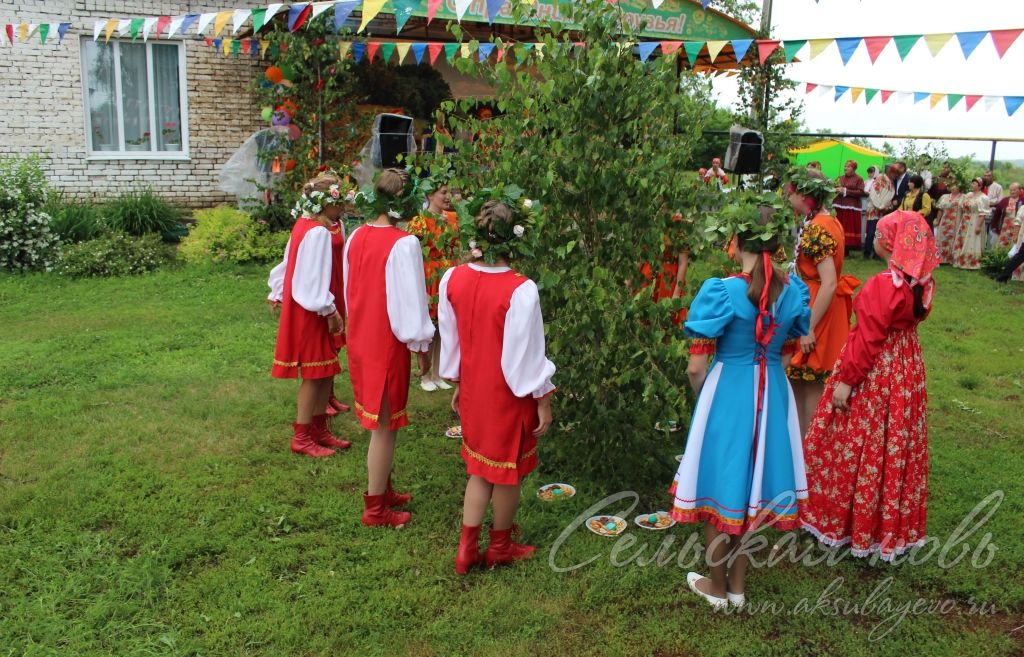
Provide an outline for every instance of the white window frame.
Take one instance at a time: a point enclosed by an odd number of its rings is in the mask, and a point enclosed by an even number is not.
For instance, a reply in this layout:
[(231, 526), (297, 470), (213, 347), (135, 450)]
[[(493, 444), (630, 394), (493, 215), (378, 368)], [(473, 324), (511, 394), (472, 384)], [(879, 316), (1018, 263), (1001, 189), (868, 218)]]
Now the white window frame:
[[(180, 151), (127, 151), (125, 147), (124, 120), (122, 102), (120, 60), (120, 45), (114, 45), (114, 68), (116, 110), (118, 123), (118, 138), (121, 151), (94, 151), (89, 102), (87, 61), (85, 54), (87, 36), (81, 40), (80, 51), (84, 128), (86, 136), (87, 154), (87, 161), (124, 160), (157, 160), (190, 161), (188, 110), (188, 86), (187, 88), (185, 41), (180, 39), (160, 40), (160, 44), (174, 43), (178, 48), (179, 93), (180, 121), (182, 142)], [(150, 128), (152, 142), (156, 143), (156, 134), (159, 129), (156, 121), (155, 92), (153, 80), (153, 42), (146, 42), (147, 68), (149, 99)], [(129, 39), (111, 39), (110, 44), (133, 43)]]

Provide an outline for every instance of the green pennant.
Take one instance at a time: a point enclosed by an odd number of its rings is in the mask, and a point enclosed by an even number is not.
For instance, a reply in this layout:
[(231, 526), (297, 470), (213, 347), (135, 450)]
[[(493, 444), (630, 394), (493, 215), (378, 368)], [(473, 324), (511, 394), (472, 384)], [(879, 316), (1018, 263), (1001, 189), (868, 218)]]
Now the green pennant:
[(893, 38), (902, 61), (904, 60), (911, 50), (922, 37), (922, 35), (900, 35)]
[(875, 88), (866, 88), (865, 91), (865, 104), (869, 104), (879, 91), (879, 89)]
[(783, 46), (786, 63), (791, 63), (800, 49), (807, 43), (807, 40), (801, 40), (793, 41), (785, 40)]
[(456, 43), (448, 43), (444, 45), (444, 50), (446, 58), (449, 63), (453, 62), (455, 56), (458, 51), (460, 44)]
[(701, 41), (686, 41), (683, 45), (688, 59), (692, 68), (696, 65), (699, 54), (704, 47), (705, 43)]
[(40, 40), (41, 44), (45, 44), (46, 38), (47, 38), (50, 27), (49, 23), (44, 23), (39, 26), (39, 32)]
[(232, 53), (235, 58), (237, 58), (240, 52), (241, 42), (237, 39), (232, 41), (231, 48), (232, 46)]
[(381, 54), (383, 63), (387, 64), (390, 60), (394, 52), (396, 47), (396, 43), (382, 43), (380, 49)]
[(951, 110), (964, 98), (964, 94), (948, 94), (947, 97), (948, 104), (948, 108)]
[(144, 18), (136, 18), (131, 20), (130, 27), (130, 31), (131, 39), (134, 41), (137, 37), (144, 23)]
[(419, 0), (393, 0), (393, 8), (396, 25), (396, 34), (400, 33), (415, 10), (424, 4)]
[(255, 9), (251, 10), (251, 15), (253, 23), (253, 30), (254, 34), (260, 31), (265, 24), (266, 8), (259, 9)]
[(279, 44), (275, 44), (271, 45), (268, 52), (271, 59), (275, 59), (279, 56), (280, 52), (280, 48)]

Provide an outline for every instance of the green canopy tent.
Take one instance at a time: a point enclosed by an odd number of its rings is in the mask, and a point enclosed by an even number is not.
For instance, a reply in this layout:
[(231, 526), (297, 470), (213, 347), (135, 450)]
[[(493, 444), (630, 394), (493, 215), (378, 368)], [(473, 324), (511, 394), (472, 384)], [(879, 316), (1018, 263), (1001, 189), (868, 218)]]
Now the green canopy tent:
[(883, 168), (886, 160), (889, 156), (885, 153), (846, 142), (835, 140), (822, 140), (804, 148), (791, 150), (790, 154), (795, 156), (795, 161), (798, 166), (804, 166), (813, 161), (821, 162), (823, 174), (829, 178), (835, 178), (843, 174), (845, 163), (849, 160), (854, 160), (858, 165), (857, 172), (862, 176), (866, 176), (866, 171), (869, 166), (875, 166), (880, 172)]

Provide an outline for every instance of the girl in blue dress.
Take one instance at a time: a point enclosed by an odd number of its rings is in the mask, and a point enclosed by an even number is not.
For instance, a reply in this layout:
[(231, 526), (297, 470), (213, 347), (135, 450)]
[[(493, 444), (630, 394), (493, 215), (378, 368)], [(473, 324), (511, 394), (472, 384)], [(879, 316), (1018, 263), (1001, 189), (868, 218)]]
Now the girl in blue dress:
[(800, 336), (808, 334), (810, 317), (809, 292), (804, 282), (774, 269), (771, 256), (777, 250), (782, 229), (772, 220), (774, 208), (761, 207), (754, 227), (733, 236), (730, 251), (744, 272), (731, 277), (707, 279), (692, 303), (684, 329), (692, 340), (688, 370), (691, 385), (698, 396), (684, 455), (671, 488), (675, 498), (671, 514), (678, 522), (704, 522), (710, 577), (688, 573), (688, 586), (717, 608), (745, 604), (746, 557), (738, 550), (745, 534), (765, 524), (784, 530), (798, 527), (798, 505), (808, 496), (796, 403), (784, 370)]

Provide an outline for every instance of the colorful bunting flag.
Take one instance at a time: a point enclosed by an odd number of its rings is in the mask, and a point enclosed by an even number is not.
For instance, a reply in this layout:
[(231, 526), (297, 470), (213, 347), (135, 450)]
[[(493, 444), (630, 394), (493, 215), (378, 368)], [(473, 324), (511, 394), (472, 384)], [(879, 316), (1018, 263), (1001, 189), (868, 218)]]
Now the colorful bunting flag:
[(275, 15), (284, 7), (284, 3), (270, 3), (267, 7), (264, 19), (264, 25), (269, 24)]
[(340, 33), (351, 14), (359, 4), (358, 0), (347, 0), (349, 1), (336, 2), (334, 6), (334, 15), (335, 31)]
[(396, 45), (396, 50), (398, 53), (398, 61), (400, 65), (404, 62), (410, 50), (411, 44), (409, 43), (400, 43)]
[(951, 33), (944, 33), (940, 34), (932, 34), (923, 36), (933, 57), (937, 55), (953, 36)]
[(216, 18), (217, 14), (215, 13), (204, 13), (199, 16), (197, 31), (197, 34), (203, 34), (206, 30)]
[(900, 35), (893, 38), (900, 56), (901, 61), (905, 60), (908, 54), (922, 37), (922, 35)]
[(788, 40), (783, 42), (783, 46), (786, 63), (791, 63), (794, 59), (797, 53), (806, 45), (807, 41), (805, 40)]
[(809, 94), (815, 89), (819, 86), (818, 85), (813, 83), (806, 83), (805, 94)]
[(494, 18), (498, 16), (501, 8), (505, 1), (506, 0), (486, 0), (486, 6), (488, 21), (489, 24), (493, 24)]
[(885, 104), (893, 94), (895, 92), (891, 90), (882, 90), (881, 93), (882, 99), (882, 103)]
[(332, 0), (328, 0), (326, 1), (316, 2), (312, 4), (312, 11), (309, 19), (310, 21), (314, 20), (331, 8), (334, 4)]
[(835, 95), (834, 100), (837, 101), (851, 88), (847, 86), (840, 86), (836, 85), (835, 88)]
[(361, 61), (367, 49), (367, 44), (363, 43), (354, 43), (352, 46), (352, 51), (354, 60), (357, 64)]
[(865, 37), (864, 42), (868, 52), (870, 59), (873, 65), (881, 53), (892, 39), (890, 36), (877, 36), (875, 37)]
[(973, 32), (960, 32), (956, 33), (957, 38), (961, 46), (965, 58), (967, 60), (985, 36), (989, 33), (985, 31), (975, 31)]
[(864, 88), (856, 87), (851, 88), (851, 98), (853, 103), (856, 103), (858, 101), (864, 90)]
[(442, 5), (443, 0), (427, 0), (427, 23), (428, 26), (433, 19), (438, 9)]
[(429, 55), (429, 61), (431, 65), (435, 65), (438, 57), (443, 50), (443, 44), (439, 43), (430, 43), (426, 45)]
[(1012, 30), (994, 30), (990, 32), (994, 46), (1000, 59), (1004, 56), (1006, 52), (1013, 44), (1020, 35), (1022, 31), (1021, 29), (1014, 29)]
[(851, 38), (839, 38), (835, 40), (840, 53), (843, 64), (847, 65), (863, 39), (862, 37), (855, 37)]
[(249, 18), (252, 12), (248, 9), (237, 9), (233, 11), (232, 20), (233, 34), (237, 34), (240, 29)]
[(774, 51), (780, 47), (781, 42), (777, 40), (757, 40), (759, 62), (763, 65), (768, 58)]
[(266, 18), (267, 8), (260, 8), (251, 10), (251, 15), (253, 23), (253, 33), (256, 34), (264, 27)]
[(687, 41), (682, 44), (690, 64), (691, 68), (696, 66), (700, 51), (703, 49), (704, 43), (702, 42), (693, 42)]
[(969, 112), (977, 103), (981, 99), (981, 95), (966, 95), (966, 111)]
[(964, 96), (963, 94), (948, 94), (947, 98), (948, 108), (950, 111), (955, 107)]
[(459, 44), (451, 43), (443, 44), (445, 56), (449, 63), (453, 62), (456, 54), (458, 50)]
[(119, 21), (116, 19), (112, 19), (107, 21), (105, 28), (105, 41), (108, 42), (118, 27)]
[(1004, 96), (1004, 102), (1008, 116), (1013, 116), (1020, 107), (1023, 102), (1024, 104), (1024, 96)]
[(753, 42), (753, 39), (739, 39), (731, 41), (737, 63), (742, 62)]
[(380, 50), (381, 44), (380, 42), (368, 42), (367, 45), (367, 50), (368, 62), (372, 64), (377, 53)]
[(357, 32), (362, 32), (367, 26), (380, 12), (385, 4), (386, 0), (364, 0), (361, 9), (362, 14), (360, 26), (358, 27)]
[(913, 100), (914, 104), (915, 104), (930, 97), (930, 94), (927, 92), (913, 92)]
[(942, 100), (947, 95), (939, 93), (931, 93), (930, 96), (930, 105), (933, 110), (937, 104), (942, 101)]
[(810, 45), (809, 58), (812, 60), (822, 53), (826, 48), (835, 41), (832, 39), (813, 39), (809, 41)]
[(312, 12), (311, 5), (304, 3), (298, 3), (290, 6), (288, 10), (288, 31), (294, 32), (301, 28), (303, 24), (305, 24)]
[(214, 25), (214, 37), (219, 37), (233, 15), (233, 11), (222, 11), (215, 14)]
[(495, 45), (491, 43), (482, 43), (479, 47), (478, 52), (479, 62), (485, 62), (489, 57), (493, 51), (495, 47)]
[(339, 41), (339, 59), (345, 59), (345, 58), (351, 49), (353, 43), (349, 41)]
[(665, 56), (674, 54), (682, 45), (683, 41), (661, 41), (661, 48), (662, 52)]
[(462, 22), (461, 21), (468, 9), (472, 3), (472, 0), (455, 0), (456, 15), (458, 22)]
[(707, 41), (707, 47), (712, 63), (714, 63), (720, 53), (729, 42), (719, 40), (717, 41)]
[(642, 42), (638, 44), (638, 53), (642, 62), (647, 62), (650, 56), (653, 52), (660, 44), (657, 42)]
[(58, 31), (59, 43), (62, 41), (70, 27), (71, 27), (71, 23), (65, 22), (61, 22), (58, 27)]
[(45, 42), (49, 32), (50, 26), (49, 24), (41, 24), (39, 27), (38, 32), (40, 36), (40, 43), (45, 45)]

